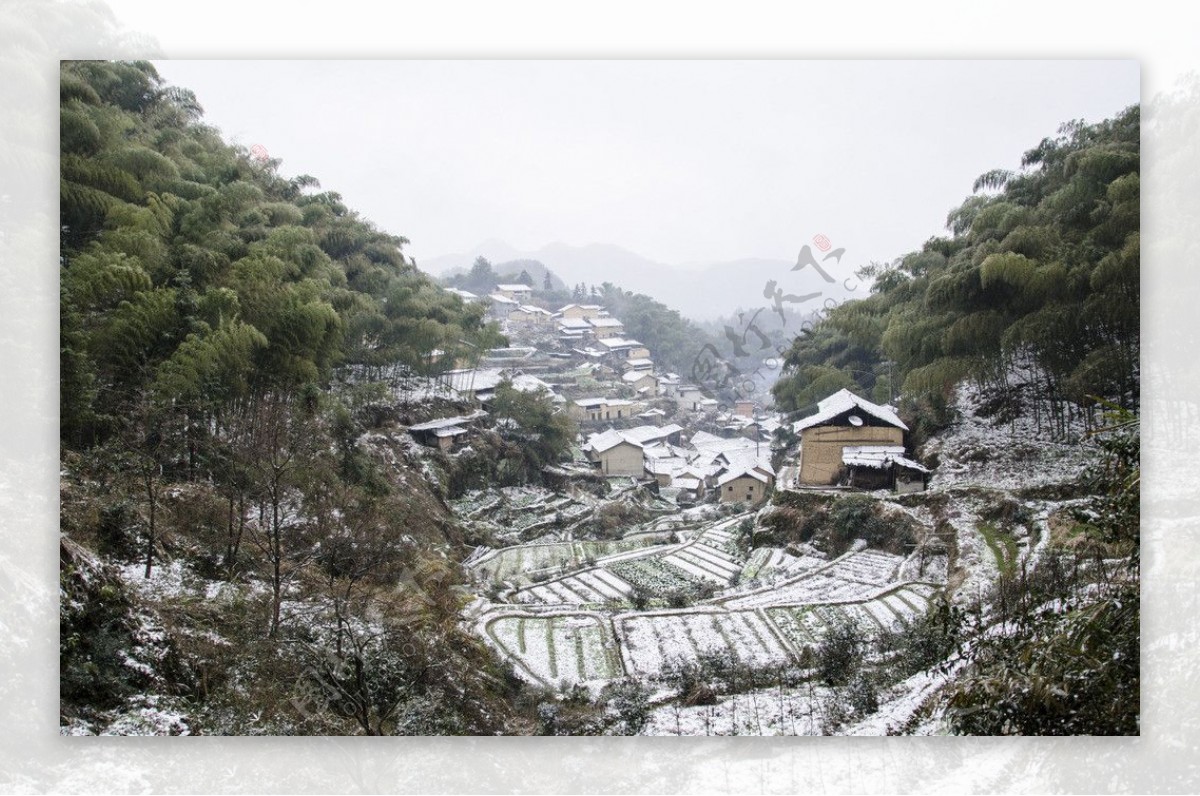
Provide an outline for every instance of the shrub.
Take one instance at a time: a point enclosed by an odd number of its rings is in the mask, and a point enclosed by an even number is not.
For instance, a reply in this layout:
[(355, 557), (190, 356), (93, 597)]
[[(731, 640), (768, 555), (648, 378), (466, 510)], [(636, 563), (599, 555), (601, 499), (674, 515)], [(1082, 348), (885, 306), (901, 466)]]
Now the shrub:
[(833, 686), (843, 685), (850, 681), (861, 665), (864, 655), (865, 640), (861, 628), (848, 620), (844, 620), (832, 626), (815, 651), (818, 678), (828, 685)]
[(649, 701), (650, 689), (638, 680), (627, 679), (609, 683), (600, 694), (600, 700), (616, 718), (616, 724), (612, 729), (615, 735), (636, 735), (641, 733), (649, 719), (650, 708)]

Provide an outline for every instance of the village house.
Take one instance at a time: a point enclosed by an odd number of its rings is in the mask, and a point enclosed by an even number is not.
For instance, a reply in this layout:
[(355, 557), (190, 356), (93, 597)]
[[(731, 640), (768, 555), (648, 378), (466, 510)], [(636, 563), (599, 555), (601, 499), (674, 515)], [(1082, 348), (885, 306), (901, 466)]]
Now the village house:
[[(673, 373), (660, 374), (659, 381), (661, 394), (666, 397), (675, 398), (679, 387), (682, 383), (681, 377), (677, 374)], [(633, 362), (639, 360), (629, 360)]]
[(702, 391), (698, 386), (687, 384), (675, 384), (672, 390), (668, 393), (674, 400), (678, 408), (690, 411), (698, 411), (700, 407), (700, 403), (705, 397)]
[(657, 394), (658, 382), (657, 378), (651, 372), (632, 370), (623, 374), (622, 379), (624, 384), (631, 387), (640, 394), (644, 394), (648, 396), (653, 396)]
[(718, 477), (716, 485), (721, 503), (743, 502), (756, 505), (766, 500), (774, 486), (774, 476), (756, 467), (731, 470)]
[(598, 422), (629, 419), (644, 409), (644, 404), (630, 400), (614, 398), (601, 397), (599, 398), (581, 398), (573, 400), (568, 406), (568, 416), (579, 422)]
[(628, 438), (636, 441), (643, 445), (649, 445), (653, 443), (665, 443), (678, 446), (683, 428), (675, 423), (663, 426), (644, 425), (622, 430), (620, 433)]
[(557, 327), (560, 341), (569, 347), (575, 347), (582, 346), (588, 338), (593, 328), (586, 320), (560, 317), (557, 320)]
[[(827, 486), (849, 482), (852, 471), (857, 471), (860, 484), (873, 480), (863, 472), (869, 470), (886, 472), (886, 480), (895, 483), (897, 469), (919, 473), (924, 467), (903, 457), (904, 435), (908, 428), (890, 407), (875, 404), (844, 389), (820, 401), (815, 414), (796, 423), (792, 429), (802, 437), (798, 483), (804, 486)], [(913, 477), (905, 475), (902, 479), (910, 488)]]
[(654, 365), (653, 360), (646, 358), (634, 358), (625, 360), (621, 364), (625, 370), (632, 370), (649, 371), (653, 370)]
[(547, 310), (531, 305), (522, 304), (509, 312), (507, 319), (510, 324), (521, 326), (541, 326), (548, 325), (552, 320), (552, 314)]
[(559, 404), (563, 399), (555, 393), (550, 384), (534, 376), (510, 369), (502, 368), (480, 368), (449, 371), (441, 379), (464, 399), (477, 401), (485, 405), (491, 402), (499, 385), (507, 379), (515, 391), (532, 392), (545, 391), (552, 401)]
[(468, 437), (471, 429), (478, 421), (487, 416), (485, 411), (476, 411), (470, 415), (442, 418), (410, 426), (408, 430), (415, 442), (428, 447), (436, 447), (445, 452), (459, 448)]
[(678, 489), (687, 496), (697, 500), (702, 500), (707, 490), (705, 478), (705, 474), (696, 468), (690, 466), (686, 466), (673, 473), (670, 483), (670, 487)]
[(514, 284), (498, 284), (493, 292), (493, 295), (498, 294), (519, 304), (528, 300), (532, 294), (532, 289), (530, 286), (520, 283)]
[(589, 305), (573, 304), (568, 304), (558, 310), (557, 314), (563, 319), (584, 320), (601, 317), (604, 313), (604, 309), (601, 305), (587, 304)]
[(595, 317), (587, 319), (592, 334), (595, 340), (601, 340), (619, 338), (624, 334), (624, 327), (622, 322), (616, 318), (608, 317)]
[(733, 414), (750, 419), (754, 417), (756, 405), (755, 401), (747, 400), (736, 400), (734, 404)]
[(480, 297), (472, 292), (457, 288), (449, 287), (444, 289), (448, 292), (458, 296), (464, 303), (469, 303), (482, 301)]
[(598, 347), (607, 352), (612, 360), (618, 363), (631, 359), (644, 359), (650, 357), (650, 352), (643, 344), (635, 340), (624, 339), (619, 337), (611, 337), (597, 340)]
[(582, 449), (588, 460), (600, 473), (612, 476), (627, 476), (639, 478), (644, 474), (643, 445), (611, 429), (602, 433), (592, 435)]
[(520, 302), (508, 296), (494, 292), (486, 297), (488, 304), (488, 315), (491, 320), (505, 320), (512, 311), (519, 307)]

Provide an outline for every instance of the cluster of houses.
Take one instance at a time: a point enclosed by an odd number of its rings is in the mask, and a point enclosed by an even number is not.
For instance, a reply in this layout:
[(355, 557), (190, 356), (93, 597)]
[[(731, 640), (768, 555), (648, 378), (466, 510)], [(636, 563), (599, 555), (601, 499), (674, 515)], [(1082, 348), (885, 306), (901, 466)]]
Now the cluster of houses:
[(613, 429), (591, 434), (581, 450), (595, 469), (607, 476), (622, 476), (654, 481), (660, 489), (670, 489), (679, 497), (698, 502), (714, 491), (719, 501), (759, 504), (769, 496), (775, 485), (775, 472), (770, 463), (771, 453), (770, 447), (743, 437), (724, 438), (702, 430), (694, 433), (685, 441), (682, 436), (685, 429), (676, 423), (663, 426), (644, 425), (620, 430)]
[[(785, 421), (749, 400), (738, 401), (728, 410), (700, 387), (657, 368), (647, 346), (626, 337), (623, 324), (599, 304), (568, 304), (554, 312), (528, 304), (532, 288), (523, 284), (499, 284), (485, 300), (514, 345), (487, 352), (476, 367), (451, 370), (442, 377), (445, 386), (464, 401), (482, 408), (473, 414), (439, 419), (409, 428), (417, 442), (450, 451), (466, 442), (485, 416), (498, 384), (507, 379), (517, 390), (543, 391), (580, 426), (578, 462), (605, 476), (638, 479), (693, 501), (713, 498), (726, 502), (762, 503), (776, 487), (777, 474), (770, 464)], [(876, 404), (843, 389), (820, 402), (816, 412), (787, 427), (800, 439), (798, 454), (784, 456), (781, 489), (846, 487), (913, 491), (925, 488), (930, 471), (908, 455), (903, 441), (908, 428), (890, 407)], [(456, 291), (466, 300), (481, 300), (466, 291)]]

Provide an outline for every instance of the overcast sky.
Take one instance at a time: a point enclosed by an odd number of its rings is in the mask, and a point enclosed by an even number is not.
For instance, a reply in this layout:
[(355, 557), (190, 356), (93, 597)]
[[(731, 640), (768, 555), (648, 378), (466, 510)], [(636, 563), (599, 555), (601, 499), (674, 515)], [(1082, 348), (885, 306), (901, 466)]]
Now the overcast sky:
[(1098, 121), (1139, 100), (1139, 70), (1136, 61), (155, 61), (165, 80), (194, 90), (209, 121), (236, 143), (263, 146), (289, 176), (307, 172), (386, 231), (411, 239), (407, 252), (420, 259), (468, 250), (490, 238), (530, 251), (552, 242), (616, 244), (666, 264), (703, 263), (753, 257), (791, 259), (816, 234), (826, 235), (858, 262), (891, 259), (942, 233), (947, 212), (969, 194), (975, 176), (994, 167), (1017, 168), (1021, 154), (1070, 118)]

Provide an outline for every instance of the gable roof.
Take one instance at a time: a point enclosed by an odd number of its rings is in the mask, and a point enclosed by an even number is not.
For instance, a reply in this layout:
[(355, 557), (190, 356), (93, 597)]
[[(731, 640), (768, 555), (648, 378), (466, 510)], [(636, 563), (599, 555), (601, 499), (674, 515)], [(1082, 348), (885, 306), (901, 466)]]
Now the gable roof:
[(496, 289), (497, 290), (512, 292), (532, 292), (532, 288), (529, 286), (522, 283), (517, 283), (515, 284), (497, 284)]
[(622, 444), (628, 444), (639, 448), (643, 447), (642, 443), (628, 438), (620, 432), (610, 429), (601, 433), (591, 435), (583, 447), (583, 451), (591, 451), (597, 453), (603, 453)]
[(654, 379), (657, 383), (657, 377), (648, 371), (640, 370), (631, 370), (626, 372), (622, 375), (622, 379), (624, 382), (632, 384), (647, 378)]
[(636, 340), (619, 338), (607, 338), (596, 342), (611, 350), (626, 348), (640, 347), (644, 347), (643, 344)]
[(750, 477), (762, 483), (767, 484), (770, 480), (768, 475), (755, 468), (748, 469), (739, 469), (731, 470), (717, 480), (717, 485), (722, 486), (741, 477)]
[(804, 429), (828, 423), (846, 412), (857, 409), (883, 422), (901, 429), (905, 431), (909, 430), (891, 408), (875, 404), (862, 398), (846, 389), (842, 389), (822, 400), (818, 404), (818, 412), (797, 422), (792, 428), (798, 433)]
[(439, 429), (443, 429), (458, 428), (458, 432), (466, 432), (461, 427), (462, 424), (468, 424), (488, 415), (486, 411), (478, 410), (470, 415), (449, 417), (437, 419), (413, 425), (409, 427), (409, 431), (435, 431)]

